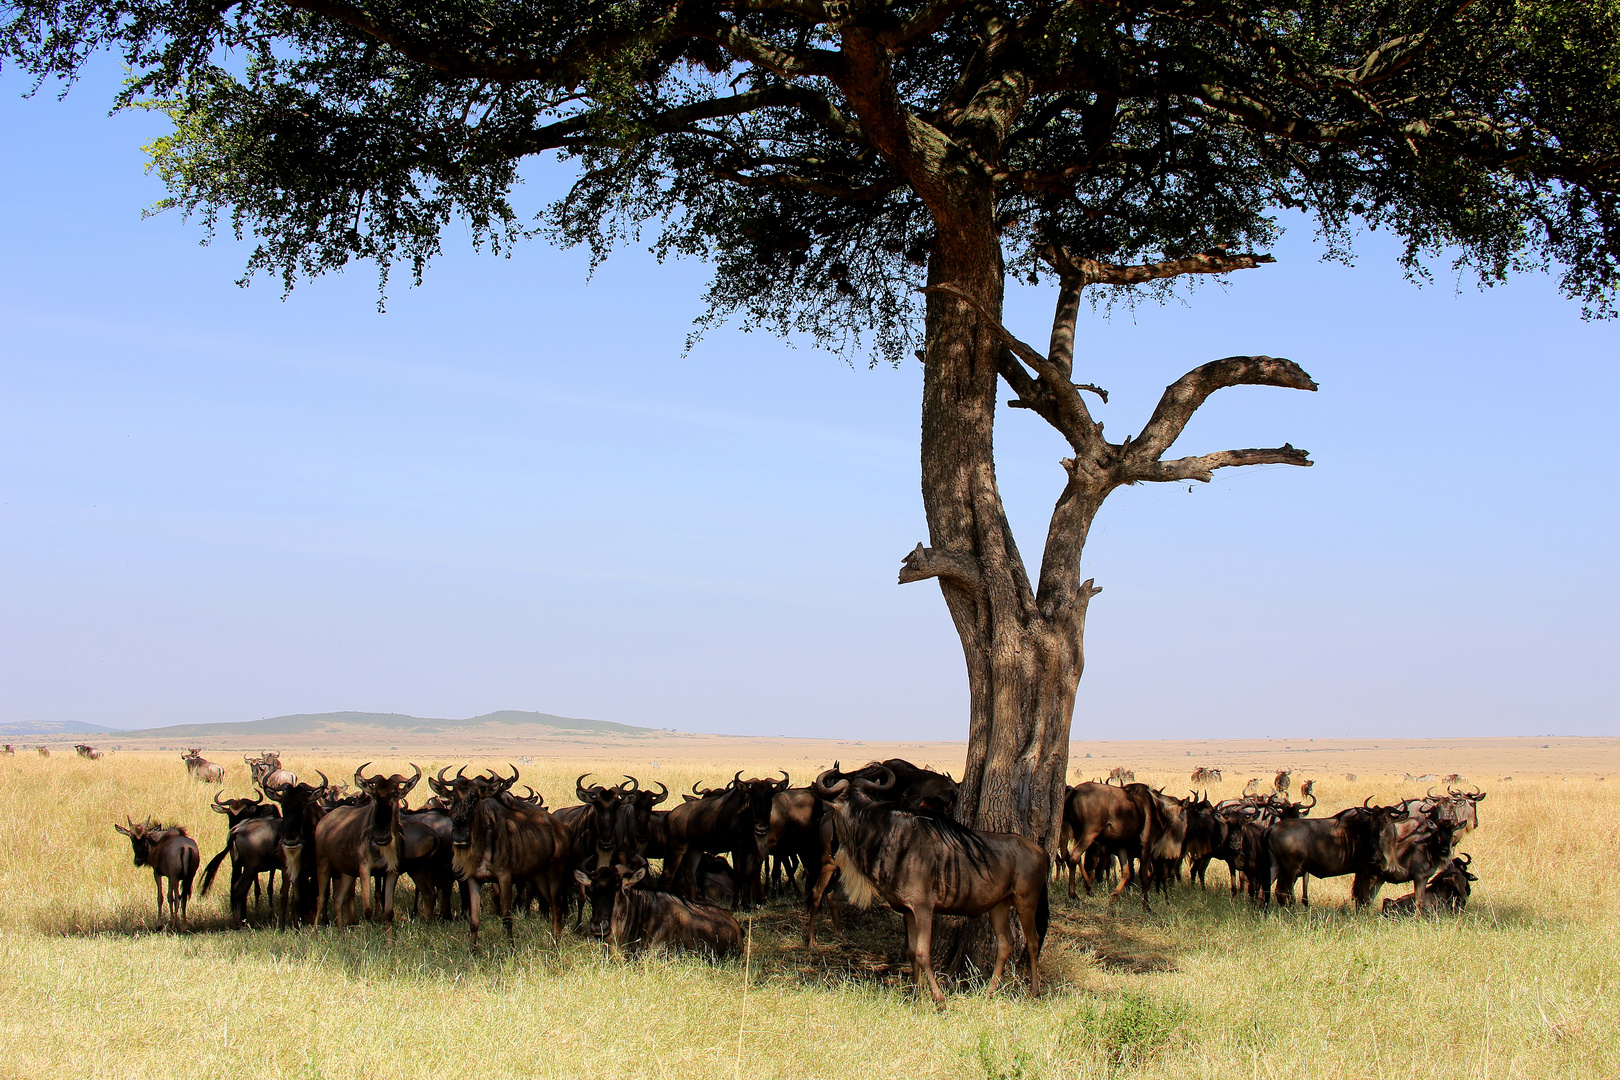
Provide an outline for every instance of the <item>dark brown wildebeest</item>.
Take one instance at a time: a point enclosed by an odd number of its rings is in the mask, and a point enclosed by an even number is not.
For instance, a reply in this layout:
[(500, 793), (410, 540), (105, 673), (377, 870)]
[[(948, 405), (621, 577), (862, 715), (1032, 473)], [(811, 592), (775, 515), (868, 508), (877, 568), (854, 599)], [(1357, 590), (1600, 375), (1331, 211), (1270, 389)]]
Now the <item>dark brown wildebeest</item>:
[[(283, 862), (283, 873), (280, 912), (281, 926), (285, 928), (290, 917), (312, 923), (315, 910), (315, 830), (327, 812), (323, 800), (332, 788), (325, 774), (316, 770), (324, 783), (318, 786), (300, 782), (273, 784), (265, 788), (265, 795), (280, 804), (281, 816), (278, 821), (278, 840)], [(296, 912), (290, 911), (289, 902), (296, 904)]]
[(1383, 821), (1377, 837), (1378, 851), (1378, 868), (1367, 901), (1371, 902), (1382, 884), (1412, 882), (1415, 890), (1414, 906), (1418, 913), (1425, 911), (1427, 883), (1437, 869), (1449, 861), (1454, 831), (1449, 822), (1439, 820), (1431, 813), (1401, 818), (1390, 816)]
[[(391, 941), (393, 932), (394, 896), (404, 844), (400, 815), (402, 802), (423, 776), (420, 768), (412, 764), (414, 775), (408, 778), (401, 774), (364, 776), (363, 771), (370, 761), (355, 769), (354, 780), (365, 802), (332, 809), (318, 824), (315, 833), (316, 873), (316, 925), (321, 921), (327, 897), (327, 886), (335, 873), (337, 879), (332, 891), (335, 922), (339, 929), (355, 919), (354, 890), (358, 881), (362, 913), (371, 918), (380, 913)], [(383, 875), (382, 896), (376, 908), (373, 903), (373, 874)]]
[(50, 758), (50, 750), (46, 745), (41, 744), (37, 746), (37, 752), (40, 757), (46, 758)]
[(1122, 869), (1120, 883), (1109, 896), (1116, 899), (1126, 891), (1136, 876), (1131, 869), (1132, 859), (1140, 861), (1144, 909), (1149, 908), (1148, 887), (1153, 876), (1154, 860), (1179, 857), (1186, 824), (1185, 808), (1143, 784), (1132, 783), (1117, 788), (1108, 783), (1089, 782), (1074, 786), (1065, 801), (1064, 815), (1078, 859), (1070, 864), (1070, 896), (1073, 892), (1074, 871), (1077, 864), (1089, 895), (1095, 882), (1086, 855), (1095, 843), (1103, 854), (1121, 855)]
[(1181, 854), (1189, 861), (1189, 881), (1197, 881), (1200, 889), (1204, 889), (1208, 863), (1225, 844), (1229, 825), (1208, 800), (1206, 795), (1201, 798), (1192, 795), (1186, 803), (1186, 825)]
[(807, 887), (814, 881), (813, 874), (821, 866), (822, 852), (821, 804), (809, 787), (787, 789), (775, 795), (772, 802), (769, 833), (765, 849), (771, 861), (769, 872), (769, 891), (775, 893), (790, 885), (798, 867), (805, 867)]
[[(268, 892), (274, 902), (276, 871), (282, 868), (277, 820), (281, 814), (274, 803), (265, 803), (262, 797), (221, 800), (221, 793), (216, 792), (210, 809), (227, 816), (228, 832), (225, 846), (207, 865), (198, 895), (206, 898), (222, 860), (228, 855), (232, 858), (231, 884), (230, 889), (233, 914), (238, 926), (245, 922), (247, 892), (253, 891), (256, 905), (262, 900), (259, 877), (261, 873), (269, 873)], [(259, 823), (238, 831), (246, 821)]]
[(1294, 881), (1301, 880), (1301, 905), (1309, 907), (1308, 884), (1310, 876), (1324, 878), (1353, 875), (1352, 896), (1357, 907), (1365, 906), (1371, 899), (1379, 868), (1378, 836), (1388, 821), (1407, 818), (1405, 808), (1364, 806), (1350, 807), (1327, 819), (1296, 818), (1276, 821), (1270, 829), (1267, 840), (1270, 869), (1269, 890), (1280, 904), (1292, 904)]
[(200, 748), (189, 748), (187, 753), (182, 755), (189, 776), (194, 780), (206, 783), (223, 783), (225, 776), (225, 770), (223, 766), (209, 761), (201, 755)]
[(896, 784), (892, 775), (875, 780), (851, 779), (828, 769), (811, 785), (825, 803), (837, 837), (837, 859), (846, 897), (862, 908), (881, 898), (904, 916), (916, 986), (926, 986), (938, 1006), (945, 1000), (932, 966), (932, 929), (935, 915), (988, 916), (997, 942), (997, 957), (988, 987), (990, 993), (998, 987), (1013, 947), (1010, 916), (1015, 910), (1027, 943), (1031, 995), (1039, 992), (1038, 956), (1047, 930), (1049, 860), (1046, 852), (1027, 838), (1013, 834), (975, 832), (949, 818), (911, 812), (885, 800)]
[(644, 951), (691, 951), (719, 959), (741, 948), (741, 930), (734, 916), (723, 908), (686, 900), (667, 892), (639, 888), (648, 873), (644, 866), (631, 867), (622, 864), (613, 868), (619, 879), (618, 895), (614, 898), (608, 929), (609, 948), (627, 956)]
[(103, 759), (103, 753), (92, 746), (88, 744), (75, 744), (74, 749), (78, 756), (85, 759), (94, 761)]
[(785, 771), (781, 780), (757, 779), (742, 780), (740, 770), (724, 789), (694, 789), (699, 797), (674, 808), (667, 819), (669, 835), (664, 877), (666, 887), (679, 895), (696, 897), (701, 854), (729, 852), (741, 884), (737, 903), (749, 906), (764, 900), (760, 881), (764, 847), (769, 837), (771, 808), (776, 794), (786, 789), (790, 781)]
[(456, 882), (452, 862), (451, 820), (445, 809), (427, 808), (411, 811), (402, 807), (400, 817), (403, 840), (399, 868), (400, 874), (410, 878), (415, 888), (412, 918), (421, 918), (424, 899), (429, 919), (437, 912), (439, 919), (452, 919), (452, 898)]
[(138, 824), (125, 816), (128, 827), (115, 824), (115, 829), (131, 839), (135, 867), (149, 866), (152, 870), (157, 893), (158, 921), (162, 923), (165, 894), (164, 879), (168, 881), (167, 897), (169, 905), (171, 931), (188, 929), (187, 909), (194, 877), (200, 864), (200, 855), (197, 843), (187, 836), (183, 826), (165, 827), (150, 819)]
[[(661, 782), (656, 782), (660, 790), (642, 789), (635, 777), (626, 775), (628, 783), (625, 794), (616, 826), (615, 857), (628, 865), (631, 854), (648, 858), (648, 849), (654, 842), (654, 815), (660, 813), (654, 809), (668, 799), (669, 789)], [(663, 849), (661, 844), (653, 857), (662, 857)]]
[[(1479, 879), (1468, 870), (1472, 859), (1465, 854), (1454, 859), (1430, 879), (1427, 886), (1426, 906), (1429, 911), (1442, 910), (1458, 913), (1464, 910), (1471, 893), (1471, 883)], [(1415, 913), (1417, 897), (1415, 891), (1402, 897), (1384, 899), (1380, 913), (1387, 915)]]
[(516, 884), (532, 883), (551, 911), (553, 940), (560, 940), (563, 916), (570, 901), (571, 835), (547, 810), (519, 801), (505, 802), (501, 798), (520, 776), (514, 765), (511, 778), (492, 776), (430, 781), (435, 791), (450, 802), (453, 866), (457, 877), (470, 883), (468, 914), (472, 947), (476, 950), (480, 925), (481, 883), (495, 883), (497, 903), (509, 940), (516, 940), (512, 914)]

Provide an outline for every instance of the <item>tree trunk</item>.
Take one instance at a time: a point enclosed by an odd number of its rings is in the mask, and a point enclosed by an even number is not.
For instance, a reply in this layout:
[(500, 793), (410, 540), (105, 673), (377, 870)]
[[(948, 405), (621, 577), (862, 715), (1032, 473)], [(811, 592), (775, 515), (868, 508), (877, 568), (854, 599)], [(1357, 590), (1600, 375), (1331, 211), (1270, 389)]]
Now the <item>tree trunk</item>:
[[(1074, 471), (1053, 515), (1039, 597), (1034, 591), (1006, 519), (995, 476), (993, 433), (1002, 341), (980, 314), (954, 296), (930, 292), (927, 313), (922, 425), (922, 490), (932, 546), (909, 557), (901, 581), (937, 577), (963, 646), (970, 688), (968, 755), (956, 816), (978, 830), (1022, 834), (1055, 855), (1060, 841), (1072, 711), (1083, 663), (1082, 638), (1090, 583), (1077, 587), (1079, 553), (1098, 501)], [(982, 231), (964, 229), (952, 236), (944, 229), (930, 265), (930, 285), (951, 284), (972, 295), (999, 321), (1005, 270), (989, 221)], [(941, 968), (961, 971), (966, 959), (983, 973), (993, 961), (994, 942), (985, 919), (944, 927), (935, 940)]]

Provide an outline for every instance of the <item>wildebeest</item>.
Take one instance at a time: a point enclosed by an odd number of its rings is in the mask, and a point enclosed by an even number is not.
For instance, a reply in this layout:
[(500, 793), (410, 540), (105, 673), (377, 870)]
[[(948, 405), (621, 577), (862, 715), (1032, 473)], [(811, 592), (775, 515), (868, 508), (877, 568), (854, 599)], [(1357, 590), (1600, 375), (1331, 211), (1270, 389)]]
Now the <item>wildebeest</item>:
[[(312, 921), (315, 909), (315, 865), (314, 848), (316, 828), (328, 811), (322, 800), (332, 789), (326, 774), (316, 770), (323, 783), (317, 786), (302, 782), (272, 784), (265, 788), (265, 795), (281, 805), (278, 840), (283, 860), (283, 874), (280, 911), (281, 923), (284, 929), (290, 917)], [(297, 904), (296, 912), (290, 912), (289, 902)]]
[[(1479, 879), (1468, 870), (1471, 863), (1471, 857), (1466, 854), (1455, 858), (1428, 881), (1425, 907), (1429, 910), (1444, 910), (1458, 913), (1465, 909), (1471, 893), (1471, 883)], [(1381, 909), (1383, 915), (1415, 913), (1417, 896), (1415, 891), (1402, 897), (1384, 900)]]
[(395, 896), (403, 843), (400, 813), (402, 802), (423, 776), (419, 767), (413, 765), (414, 775), (408, 778), (401, 774), (364, 776), (363, 771), (368, 762), (355, 769), (354, 782), (365, 798), (360, 804), (333, 809), (318, 824), (315, 832), (316, 874), (316, 924), (322, 920), (329, 881), (337, 875), (332, 894), (336, 926), (346, 926), (345, 907), (354, 920), (354, 888), (358, 881), (362, 911), (367, 917), (378, 914), (373, 904), (373, 874), (383, 875), (383, 891), (378, 907), (391, 939)]
[(275, 872), (283, 867), (279, 844), (279, 808), (273, 803), (265, 803), (263, 797), (222, 799), (217, 791), (209, 808), (227, 817), (228, 833), (225, 846), (206, 866), (198, 897), (206, 897), (222, 861), (229, 855), (232, 860), (230, 892), (233, 915), (239, 926), (246, 920), (246, 898), (249, 891), (256, 893), (256, 904), (261, 896), (259, 877), (261, 873), (269, 873), (268, 890), (273, 902), (275, 891)]
[(1276, 822), (1270, 829), (1267, 842), (1270, 865), (1270, 884), (1278, 903), (1292, 903), (1294, 882), (1301, 879), (1301, 904), (1309, 906), (1308, 883), (1310, 876), (1321, 878), (1354, 875), (1351, 894), (1358, 908), (1371, 901), (1379, 868), (1378, 838), (1386, 822), (1407, 817), (1406, 809), (1365, 806), (1348, 808), (1327, 819), (1301, 818)]
[(13, 744), (5, 743), (0, 749), (0, 753), (8, 755), (15, 755), (15, 751)]
[(1245, 786), (1242, 793), (1244, 797), (1258, 794), (1259, 786), (1259, 777), (1252, 777)]
[[(644, 866), (631, 867), (621, 864), (612, 869), (619, 879), (618, 893), (613, 900), (607, 935), (610, 948), (628, 956), (646, 950), (680, 950), (697, 952), (716, 958), (723, 957), (741, 948), (741, 930), (734, 916), (728, 910), (708, 904), (689, 901), (668, 892), (638, 888), (648, 874)], [(576, 878), (589, 886), (592, 879), (576, 870)]]
[(209, 761), (201, 755), (200, 748), (189, 748), (187, 753), (182, 755), (188, 773), (193, 780), (208, 783), (223, 783), (225, 776), (224, 766)]
[(1117, 784), (1122, 787), (1127, 784), (1135, 782), (1135, 775), (1133, 771), (1122, 766), (1116, 766), (1110, 772), (1105, 782)]
[(1112, 785), (1087, 782), (1070, 789), (1065, 800), (1064, 813), (1074, 852), (1070, 862), (1070, 893), (1072, 897), (1075, 869), (1080, 871), (1088, 895), (1092, 890), (1095, 878), (1085, 856), (1095, 844), (1102, 855), (1118, 855), (1122, 861), (1121, 881), (1109, 898), (1116, 898), (1125, 892), (1136, 877), (1131, 868), (1132, 859), (1140, 861), (1144, 908), (1149, 907), (1148, 890), (1156, 859), (1178, 858), (1185, 829), (1185, 808), (1143, 784)]
[(295, 784), (299, 781), (296, 774), (282, 767), (278, 751), (263, 751), (256, 757), (243, 756), (244, 763), (249, 766), (252, 782), (263, 791), (267, 783), (273, 783), (278, 785)]
[(115, 829), (131, 839), (135, 867), (149, 866), (152, 870), (157, 893), (157, 914), (161, 925), (165, 898), (164, 879), (168, 881), (167, 895), (171, 930), (188, 930), (187, 908), (194, 878), (201, 860), (197, 843), (186, 835), (184, 826), (165, 827), (150, 819), (137, 824), (126, 816), (127, 826), (114, 823)]
[(37, 746), (37, 752), (40, 757), (46, 758), (50, 758), (50, 750), (46, 745), (41, 744)]
[(450, 805), (453, 866), (457, 877), (470, 883), (468, 914), (472, 946), (476, 950), (480, 925), (480, 883), (495, 883), (497, 903), (509, 940), (515, 939), (512, 912), (516, 884), (532, 883), (551, 910), (553, 940), (560, 940), (563, 914), (569, 901), (568, 884), (571, 867), (569, 831), (542, 808), (517, 800), (506, 802), (500, 798), (520, 777), (515, 765), (510, 778), (493, 775), (444, 781), (441, 774), (429, 783)]
[(1275, 793), (1282, 795), (1286, 795), (1289, 790), (1291, 781), (1291, 772), (1288, 770), (1280, 770), (1275, 775), (1273, 781), (1273, 788)]
[(77, 755), (82, 758), (93, 761), (102, 759), (103, 753), (92, 746), (88, 744), (75, 744), (74, 749)]
[(1452, 825), (1429, 814), (1416, 814), (1401, 818), (1390, 815), (1382, 822), (1378, 835), (1378, 870), (1367, 901), (1373, 899), (1381, 884), (1413, 882), (1415, 895), (1414, 899), (1415, 911), (1425, 911), (1427, 883), (1436, 870), (1449, 860), (1454, 833)]
[(673, 809), (667, 820), (669, 836), (664, 875), (665, 887), (679, 895), (696, 897), (701, 854), (729, 853), (741, 885), (738, 898), (739, 905), (752, 905), (763, 900), (760, 878), (774, 797), (788, 787), (790, 779), (784, 771), (782, 780), (758, 779), (742, 780), (740, 769), (724, 789), (693, 788), (698, 798)]
[(452, 899), (455, 883), (452, 852), (451, 821), (445, 809), (434, 807), (410, 811), (402, 807), (400, 817), (403, 844), (398, 871), (412, 880), (415, 890), (413, 917), (421, 917), (425, 900), (428, 918), (436, 912), (441, 919), (452, 919)]
[(1013, 947), (1010, 914), (1016, 911), (1027, 945), (1031, 994), (1039, 993), (1039, 953), (1047, 929), (1049, 860), (1045, 851), (1024, 836), (976, 832), (948, 818), (908, 811), (884, 799), (895, 789), (895, 778), (880, 768), (878, 780), (843, 778), (835, 769), (824, 772), (811, 787), (827, 803), (838, 845), (836, 855), (846, 897), (862, 908), (880, 898), (904, 916), (916, 985), (928, 988), (936, 1004), (943, 1004), (944, 996), (932, 966), (932, 924), (937, 914), (967, 916), (988, 914), (997, 943), (997, 956), (988, 988), (992, 993), (999, 985)]
[(769, 873), (769, 887), (773, 892), (792, 882), (796, 867), (803, 866), (809, 886), (821, 864), (822, 847), (821, 804), (809, 787), (784, 789), (773, 797), (766, 850), (771, 862)]
[(1217, 783), (1222, 780), (1222, 773), (1220, 769), (1215, 767), (1199, 766), (1191, 775), (1191, 780), (1194, 784)]

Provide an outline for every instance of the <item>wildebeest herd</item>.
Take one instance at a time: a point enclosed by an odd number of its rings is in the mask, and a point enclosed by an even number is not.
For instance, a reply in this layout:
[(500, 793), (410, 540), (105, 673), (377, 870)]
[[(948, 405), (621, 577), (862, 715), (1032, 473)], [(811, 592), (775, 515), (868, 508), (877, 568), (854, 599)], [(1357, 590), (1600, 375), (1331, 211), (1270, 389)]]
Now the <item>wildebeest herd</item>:
[[(1309, 781), (1293, 803), (1280, 773), (1271, 792), (1211, 803), (1205, 795), (1180, 798), (1135, 781), (1129, 769), (1068, 788), (1056, 868), (1042, 848), (1022, 836), (976, 831), (954, 820), (958, 786), (949, 776), (895, 758), (846, 772), (836, 764), (805, 787), (790, 787), (790, 778), (733, 778), (721, 787), (699, 786), (668, 809), (669, 788), (648, 789), (628, 775), (618, 784), (576, 782), (576, 804), (551, 810), (531, 787), (516, 792), (519, 770), (393, 774), (353, 772), (353, 790), (317, 771), (320, 783), (305, 782), (269, 753), (246, 759), (256, 792), (240, 799), (214, 794), (211, 808), (229, 819), (226, 845), (208, 862), (199, 894), (205, 897), (228, 858), (232, 919), (242, 927), (263, 876), (280, 926), (346, 925), (364, 916), (383, 922), (392, 941), (397, 884), (402, 875), (414, 884), (413, 918), (465, 919), (476, 951), (485, 904), (492, 904), (511, 940), (516, 916), (538, 906), (559, 940), (567, 921), (622, 954), (666, 948), (722, 957), (741, 948), (742, 934), (733, 911), (752, 908), (803, 873), (808, 945), (824, 902), (839, 927), (833, 885), (859, 908), (881, 901), (903, 916), (914, 981), (939, 1003), (944, 997), (932, 963), (935, 915), (987, 916), (997, 947), (989, 988), (997, 987), (1018, 942), (1011, 921), (1016, 914), (1032, 992), (1039, 991), (1039, 955), (1049, 924), (1049, 881), (1067, 865), (1071, 898), (1078, 874), (1089, 894), (1101, 878), (1118, 875), (1112, 898), (1138, 883), (1144, 907), (1186, 873), (1203, 888), (1210, 861), (1227, 863), (1234, 897), (1243, 889), (1258, 903), (1292, 903), (1295, 882), (1309, 904), (1308, 878), (1353, 875), (1352, 900), (1365, 907), (1384, 883), (1413, 883), (1412, 895), (1384, 902), (1385, 913), (1461, 910), (1474, 880), (1468, 856), (1452, 857), (1454, 842), (1477, 825), (1482, 792), (1451, 790), (1387, 806), (1359, 805), (1319, 819)], [(161, 919), (166, 892), (172, 928), (183, 929), (199, 851), (183, 827), (125, 819), (137, 865), (153, 868)], [(224, 770), (193, 749), (184, 759), (193, 778), (219, 783)], [(432, 797), (413, 810), (406, 800), (425, 778)]]

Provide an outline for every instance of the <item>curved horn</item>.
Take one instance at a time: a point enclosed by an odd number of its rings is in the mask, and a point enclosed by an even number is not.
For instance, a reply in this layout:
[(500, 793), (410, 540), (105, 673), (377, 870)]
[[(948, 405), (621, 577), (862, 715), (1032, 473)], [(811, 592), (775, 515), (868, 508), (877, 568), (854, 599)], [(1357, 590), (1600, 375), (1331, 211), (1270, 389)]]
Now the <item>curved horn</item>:
[(779, 770), (782, 774), (783, 779), (776, 790), (779, 791), (785, 791), (790, 784), (791, 780), (789, 773), (785, 770)]
[(322, 780), (322, 784), (319, 790), (323, 792), (331, 788), (331, 782), (324, 772), (316, 770)]
[(735, 774), (732, 782), (727, 786), (733, 788), (737, 786), (741, 783), (741, 770), (739, 769)]
[(846, 792), (851, 782), (846, 778), (839, 779), (836, 784), (828, 786), (826, 782), (829, 777), (840, 776), (836, 761), (834, 768), (825, 771), (816, 778), (810, 785), (813, 792), (820, 798), (827, 801), (834, 801)]
[(216, 791), (212, 801), (217, 806), (221, 806), (220, 797), (222, 795), (222, 791)]
[(669, 790), (665, 784), (660, 781), (655, 781), (661, 790), (659, 794), (651, 800), (650, 806), (654, 806), (663, 802), (668, 798)]
[(639, 781), (634, 777), (628, 774), (622, 774), (628, 783), (617, 785), (619, 791), (628, 793), (639, 790)]
[(357, 788), (363, 786), (365, 782), (362, 777), (362, 773), (364, 768), (372, 762), (369, 761), (357, 767), (353, 775), (354, 782)]
[[(887, 794), (894, 788), (897, 782), (896, 774), (885, 766), (876, 765), (878, 776), (871, 780), (858, 780), (853, 783), (866, 794), (879, 796)], [(886, 775), (887, 780), (880, 779)]]
[(583, 786), (583, 781), (589, 774), (588, 772), (579, 776), (576, 780), (576, 798), (582, 803), (590, 801), (590, 794), (587, 789)]
[(1317, 797), (1313, 789), (1307, 789), (1305, 793), (1307, 797), (1311, 800), (1309, 807), (1306, 807), (1302, 799), (1299, 805), (1304, 808), (1313, 809), (1317, 804)]
[(421, 779), (423, 774), (421, 768), (414, 763), (410, 763), (414, 771), (414, 775), (399, 794), (401, 798), (410, 793)]
[(444, 796), (449, 786), (444, 779), (444, 773), (448, 770), (448, 766), (444, 766), (435, 776), (428, 778), (430, 787), (437, 795)]

